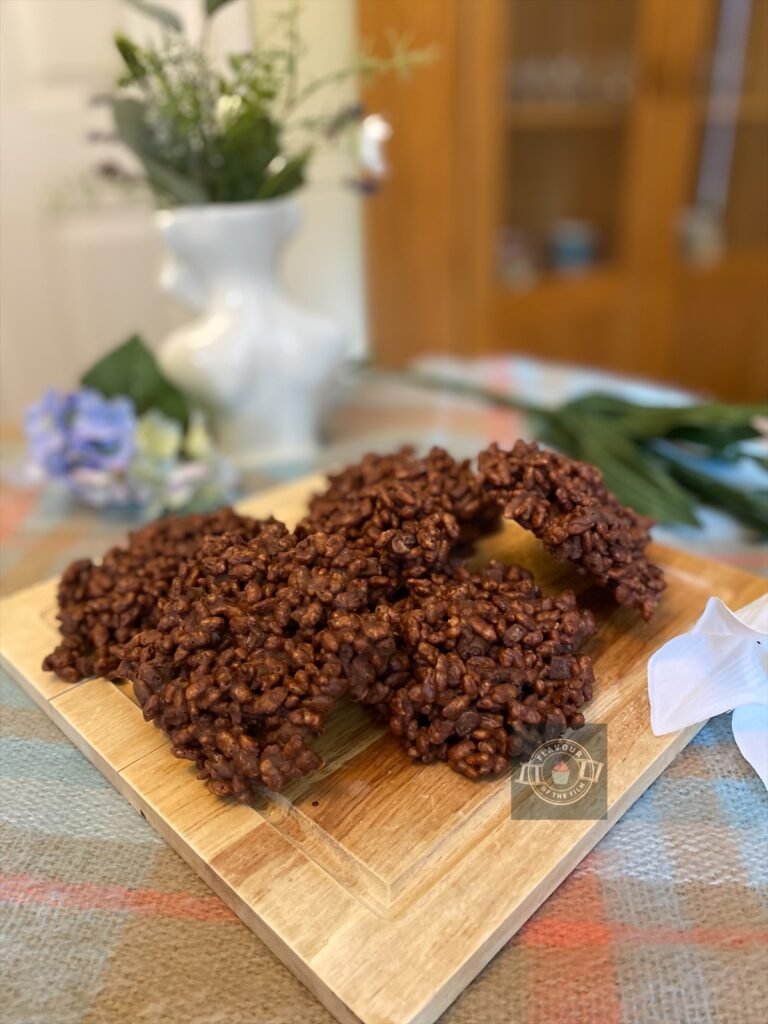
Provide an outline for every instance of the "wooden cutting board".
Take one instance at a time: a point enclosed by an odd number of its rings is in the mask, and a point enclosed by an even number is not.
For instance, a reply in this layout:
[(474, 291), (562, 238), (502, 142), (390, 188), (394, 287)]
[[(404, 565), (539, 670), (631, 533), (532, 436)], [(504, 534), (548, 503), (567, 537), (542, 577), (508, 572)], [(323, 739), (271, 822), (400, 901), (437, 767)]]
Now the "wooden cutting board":
[[(97, 678), (71, 686), (39, 670), (43, 656), (56, 645), (55, 581), (44, 582), (2, 602), (0, 653), (4, 666), (65, 734), (340, 1021), (391, 1024), (434, 1021), (700, 729), (700, 725), (659, 739), (650, 733), (645, 669), (649, 655), (669, 638), (688, 629), (713, 593), (736, 609), (762, 594), (765, 581), (669, 549), (655, 548), (653, 556), (667, 572), (668, 587), (654, 622), (646, 625), (635, 613), (618, 609), (593, 588), (582, 596), (598, 617), (599, 632), (586, 649), (594, 659), (597, 684), (586, 718), (608, 724), (608, 816), (600, 821), (524, 821), (512, 819), (510, 778), (475, 784), (440, 766), (413, 766), (386, 732), (372, 725), (358, 706), (340, 705), (319, 745), (327, 767), (280, 795), (266, 794), (257, 808), (217, 800), (196, 778), (192, 764), (174, 759), (162, 734), (144, 721), (128, 684), (114, 685)], [(584, 585), (573, 571), (554, 563), (531, 536), (509, 523), (502, 533), (483, 542), (480, 557), (516, 561), (533, 570), (544, 588)], [(291, 524), (302, 515), (307, 496), (322, 483), (317, 477), (270, 491), (242, 504), (242, 510), (257, 516), (273, 514)]]

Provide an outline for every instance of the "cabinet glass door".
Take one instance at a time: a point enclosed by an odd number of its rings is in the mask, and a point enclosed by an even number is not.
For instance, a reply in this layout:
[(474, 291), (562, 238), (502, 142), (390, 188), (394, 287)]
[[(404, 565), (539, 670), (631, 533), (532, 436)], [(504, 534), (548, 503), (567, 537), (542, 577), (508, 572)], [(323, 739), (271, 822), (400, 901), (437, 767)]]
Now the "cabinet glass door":
[(502, 180), (500, 189), (502, 224), (498, 245), (497, 270), (506, 286), (525, 290), (549, 275), (582, 275), (620, 261), (622, 209), (626, 171), (629, 117), (633, 92), (637, 0), (512, 0), (507, 6), (508, 55), (505, 70), (505, 113)]

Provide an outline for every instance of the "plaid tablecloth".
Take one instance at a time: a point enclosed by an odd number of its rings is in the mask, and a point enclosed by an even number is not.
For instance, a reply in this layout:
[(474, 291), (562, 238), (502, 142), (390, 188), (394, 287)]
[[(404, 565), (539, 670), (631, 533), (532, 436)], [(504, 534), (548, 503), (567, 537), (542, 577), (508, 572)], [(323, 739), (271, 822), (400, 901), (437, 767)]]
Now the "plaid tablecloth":
[[(0, 681), (0, 1021), (11, 1024), (291, 1024), (325, 1024), (333, 1018), (181, 860), (9, 679)], [(768, 795), (732, 740), (728, 715), (714, 718), (444, 1015), (443, 1024), (760, 1024), (768, 1018)], [(127, 525), (118, 519), (99, 518), (63, 503), (60, 496), (4, 487), (0, 527), (4, 593), (53, 574), (75, 556), (102, 551)], [(369, 402), (347, 407), (338, 435), (355, 431), (361, 419), (379, 431), (375, 444), (409, 428), (434, 440), (447, 439), (419, 419), (425, 409), (378, 414)], [(516, 434), (519, 424), (492, 414), (457, 409), (450, 422), (463, 439)], [(723, 546), (720, 556), (754, 569), (765, 567), (765, 550)]]

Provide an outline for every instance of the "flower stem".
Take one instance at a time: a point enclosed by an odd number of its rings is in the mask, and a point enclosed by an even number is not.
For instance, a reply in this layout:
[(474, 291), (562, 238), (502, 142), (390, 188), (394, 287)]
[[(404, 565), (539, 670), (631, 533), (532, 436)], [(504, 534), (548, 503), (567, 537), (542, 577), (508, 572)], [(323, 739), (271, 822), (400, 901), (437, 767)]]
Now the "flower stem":
[(474, 384), (445, 377), (413, 371), (384, 370), (377, 368), (372, 371), (375, 377), (436, 391), (446, 391), (467, 397), (478, 399), (487, 403), (518, 411), (547, 420), (553, 416), (552, 410), (526, 402), (521, 399)]

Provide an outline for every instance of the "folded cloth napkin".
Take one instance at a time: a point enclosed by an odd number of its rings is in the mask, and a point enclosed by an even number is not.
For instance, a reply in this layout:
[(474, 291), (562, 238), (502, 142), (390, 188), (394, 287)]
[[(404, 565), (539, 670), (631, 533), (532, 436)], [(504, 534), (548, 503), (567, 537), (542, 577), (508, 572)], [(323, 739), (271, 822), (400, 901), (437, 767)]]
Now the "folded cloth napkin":
[(651, 712), (651, 728), (655, 735), (670, 733), (733, 709), (732, 728), (737, 745), (768, 788), (768, 594), (735, 613), (717, 598), (710, 598), (703, 614), (690, 632), (672, 639), (653, 654), (648, 665), (648, 687)]

